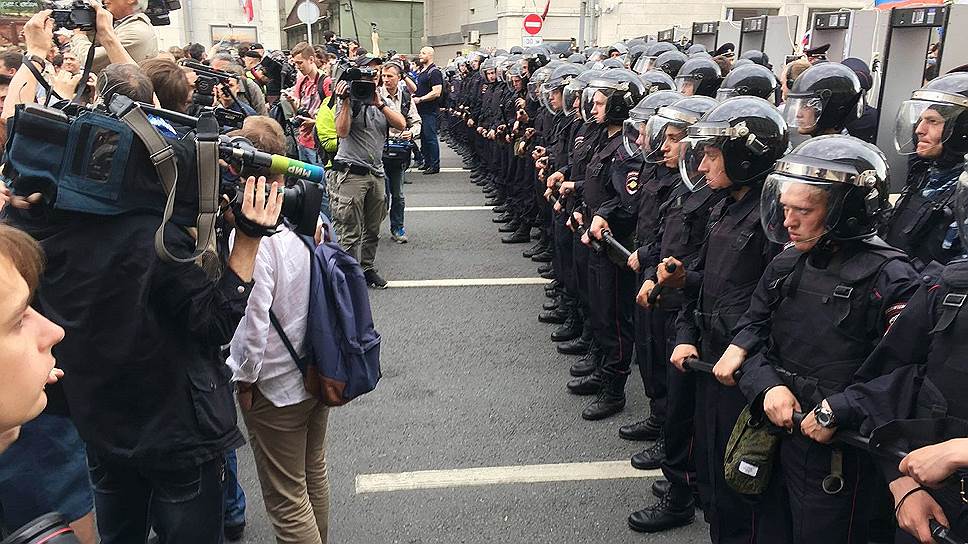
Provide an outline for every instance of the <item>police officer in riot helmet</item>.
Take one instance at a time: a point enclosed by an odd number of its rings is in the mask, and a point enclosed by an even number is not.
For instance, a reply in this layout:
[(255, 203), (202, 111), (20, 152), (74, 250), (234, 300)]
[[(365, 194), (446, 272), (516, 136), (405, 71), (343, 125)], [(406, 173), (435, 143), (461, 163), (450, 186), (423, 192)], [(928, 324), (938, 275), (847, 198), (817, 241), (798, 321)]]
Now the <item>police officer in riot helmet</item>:
[[(658, 285), (684, 289), (687, 299), (677, 321), (676, 342), (670, 361), (681, 371), (685, 359), (695, 357), (714, 362), (724, 355), (732, 339), (734, 328), (748, 307), (755, 287), (764, 269), (782, 247), (767, 238), (760, 224), (759, 213), (762, 185), (775, 163), (788, 150), (789, 130), (776, 108), (761, 98), (747, 96), (728, 99), (709, 112), (701, 121), (690, 126), (679, 161), (682, 180), (694, 190), (709, 188), (725, 196), (711, 210), (704, 248), (688, 268), (674, 256), (665, 256), (657, 268)], [(696, 376), (695, 453), (698, 486), (705, 518), (709, 524), (713, 543), (766, 542), (790, 542), (781, 531), (780, 517), (753, 515), (748, 501), (726, 485), (723, 470), (726, 445), (738, 416), (748, 403), (740, 390), (722, 385), (711, 376)]]
[[(608, 70), (589, 82), (582, 96), (596, 123), (604, 127), (596, 152), (589, 162), (581, 188), (586, 214), (577, 213), (575, 219), (589, 228), (582, 241), (590, 244), (590, 238), (601, 239), (603, 231), (608, 230), (619, 240), (630, 240), (633, 234), (635, 217), (632, 211), (641, 161), (623, 156), (622, 126), (630, 111), (644, 95), (644, 85), (634, 72), (624, 69)], [(606, 418), (623, 410), (625, 405), (625, 384), (629, 374), (634, 333), (632, 319), (635, 290), (635, 276), (624, 264), (617, 266), (606, 253), (591, 252), (588, 264), (588, 279), (592, 326), (601, 352), (600, 364), (592, 374), (572, 380), (567, 387), (575, 394), (597, 394), (597, 398), (581, 414), (584, 419), (595, 420)]]
[(687, 55), (677, 50), (665, 51), (657, 57), (653, 64), (653, 69), (660, 70), (675, 78), (683, 65), (688, 59)]
[(692, 58), (685, 62), (681, 67), (675, 79), (678, 91), (688, 96), (697, 95), (715, 97), (722, 80), (721, 70), (718, 64), (709, 58)]
[(580, 65), (585, 63), (587, 60), (583, 54), (579, 53), (574, 53), (567, 57), (567, 61), (571, 63), (578, 64)]
[(686, 50), (686, 54), (689, 55), (696, 53), (703, 52), (708, 52), (707, 48), (701, 44), (694, 44), (689, 46)]
[(648, 49), (640, 55), (633, 66), (633, 70), (639, 73), (643, 73), (652, 69), (658, 56), (668, 51), (678, 51), (678, 49), (674, 44), (667, 42), (656, 42), (648, 45)]
[(767, 54), (759, 50), (751, 49), (741, 54), (739, 60), (748, 60), (754, 63), (765, 67), (772, 70), (772, 65)]
[[(964, 310), (968, 289), (968, 258), (960, 255), (946, 265), (937, 280), (925, 282), (912, 297), (864, 364), (863, 382), (852, 385), (842, 392), (827, 396), (801, 424), (802, 433), (825, 445), (841, 431), (858, 431), (871, 436), (879, 449), (909, 452), (900, 462), (895, 458), (876, 459), (893, 495), (899, 531), (895, 543), (933, 543), (930, 519), (962, 536), (968, 535), (968, 512), (962, 475), (968, 467), (966, 440), (968, 433), (968, 381), (964, 372), (965, 348), (964, 338), (968, 335), (968, 314)], [(968, 220), (968, 175), (961, 174), (952, 204), (956, 223), (964, 225)], [(961, 231), (962, 246), (968, 248), (968, 233)]]
[[(826, 396), (840, 392), (866, 374), (864, 363), (918, 287), (918, 276), (905, 254), (875, 237), (880, 214), (888, 208), (889, 185), (887, 161), (877, 147), (847, 135), (831, 135), (810, 139), (779, 161), (763, 188), (760, 214), (764, 231), (772, 241), (788, 247), (768, 265), (726, 355), (716, 364), (715, 375), (723, 384), (733, 385), (735, 369), (743, 368), (739, 386), (751, 404), (751, 413), (763, 413), (776, 426), (792, 430), (794, 413), (813, 409)], [(792, 536), (788, 541), (810, 544), (833, 542), (866, 544), (877, 492), (874, 465), (867, 454), (852, 448), (820, 445), (797, 433), (782, 437), (778, 457), (779, 476), (788, 491)]]
[(664, 90), (675, 90), (675, 83), (672, 77), (660, 70), (651, 70), (639, 76), (639, 78), (644, 84), (647, 95)]
[(777, 81), (775, 76), (768, 68), (755, 64), (750, 64), (734, 67), (724, 79), (717, 93), (717, 99), (721, 101), (736, 96), (754, 96), (765, 99), (773, 103), (777, 87)]
[(863, 90), (856, 73), (848, 67), (838, 63), (823, 62), (810, 67), (797, 77), (787, 95), (784, 112), (789, 126), (800, 134), (810, 136), (841, 133), (848, 122), (858, 118), (863, 110)]
[(913, 92), (911, 99), (903, 103), (898, 112), (895, 131), (895, 146), (898, 152), (913, 157), (904, 189), (886, 226), (884, 235), (887, 242), (905, 251), (923, 265), (935, 260), (943, 265), (965, 252), (965, 246), (961, 245), (951, 203), (957, 179), (964, 166), (964, 156), (968, 151), (968, 73), (953, 73), (936, 78), (920, 89)]

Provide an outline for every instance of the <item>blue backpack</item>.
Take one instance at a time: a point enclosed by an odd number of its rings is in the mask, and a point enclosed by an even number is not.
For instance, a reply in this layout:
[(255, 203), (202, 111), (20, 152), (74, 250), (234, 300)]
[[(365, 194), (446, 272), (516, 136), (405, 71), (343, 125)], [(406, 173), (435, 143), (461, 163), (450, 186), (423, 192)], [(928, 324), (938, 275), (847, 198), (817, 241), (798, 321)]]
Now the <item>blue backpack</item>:
[(311, 251), (311, 280), (308, 324), (304, 341), (308, 349), (306, 357), (299, 357), (270, 309), (270, 320), (303, 374), (305, 389), (328, 406), (340, 406), (374, 389), (382, 375), (379, 362), (381, 338), (373, 323), (367, 284), (361, 267), (355, 259), (336, 243), (328, 242), (315, 245), (308, 237), (299, 236)]

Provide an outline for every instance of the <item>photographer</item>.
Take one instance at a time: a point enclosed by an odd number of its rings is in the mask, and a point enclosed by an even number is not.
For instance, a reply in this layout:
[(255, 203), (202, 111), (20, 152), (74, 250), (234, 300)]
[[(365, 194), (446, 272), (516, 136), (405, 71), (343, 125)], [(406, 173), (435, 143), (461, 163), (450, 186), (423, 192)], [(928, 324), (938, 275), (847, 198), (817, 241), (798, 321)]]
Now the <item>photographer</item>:
[(411, 93), (401, 82), (401, 77), (404, 72), (403, 65), (398, 61), (390, 61), (384, 65), (382, 73), (383, 84), (379, 89), (379, 96), (395, 111), (405, 115), (407, 124), (406, 130), (390, 129), (383, 159), (389, 197), (389, 209), (391, 238), (398, 243), (407, 243), (408, 240), (404, 226), (404, 217), (405, 199), (403, 193), (404, 176), (410, 163), (411, 153), (415, 138), (419, 137), (421, 130), (421, 119), (416, 109)]
[[(119, 61), (110, 57), (104, 42), (106, 33), (105, 28), (113, 27), (113, 34), (120, 45), (136, 63), (157, 56), (158, 52), (157, 39), (149, 18), (143, 12), (149, 0), (111, 0), (104, 9), (94, 0), (88, 0), (93, 9), (97, 12), (97, 39), (102, 45), (96, 48), (91, 42), (86, 33), (77, 28), (71, 42), (71, 51), (85, 63), (91, 46), (95, 48), (91, 71), (98, 74), (109, 64)], [(112, 16), (109, 20), (101, 11), (106, 10)], [(110, 24), (105, 25), (104, 20)]]
[(300, 42), (291, 51), (292, 60), (300, 74), (292, 91), (292, 95), (288, 97), (296, 113), (293, 121), (298, 123), (298, 133), (296, 138), (298, 146), (298, 160), (319, 166), (314, 135), (317, 113), (322, 101), (320, 97), (319, 89), (324, 77), (317, 67), (316, 60), (316, 53), (313, 47), (305, 42)]
[[(230, 54), (222, 53), (217, 55), (210, 61), (210, 67), (216, 70), (231, 73), (239, 77), (235, 79), (230, 79), (229, 83), (230, 89), (242, 104), (250, 107), (253, 113), (242, 112), (248, 115), (266, 115), (267, 111), (265, 97), (259, 85), (245, 76), (242, 66)], [(230, 104), (222, 103), (226, 108), (230, 108)]]
[[(360, 79), (351, 82), (339, 77), (334, 93), (338, 99), (336, 109), (336, 131), (341, 140), (333, 165), (336, 174), (329, 192), (334, 227), (344, 248), (360, 262), (369, 286), (382, 289), (386, 287), (386, 281), (381, 278), (374, 267), (381, 223), (386, 215), (384, 170), (382, 160), (384, 146), (389, 128), (406, 131), (407, 122), (405, 117), (391, 108), (378, 96), (377, 87), (382, 59), (364, 54), (353, 61), (347, 61), (352, 67), (361, 73)], [(370, 89), (371, 94), (364, 98), (362, 93)], [(358, 90), (360, 94), (351, 96), (352, 89)]]

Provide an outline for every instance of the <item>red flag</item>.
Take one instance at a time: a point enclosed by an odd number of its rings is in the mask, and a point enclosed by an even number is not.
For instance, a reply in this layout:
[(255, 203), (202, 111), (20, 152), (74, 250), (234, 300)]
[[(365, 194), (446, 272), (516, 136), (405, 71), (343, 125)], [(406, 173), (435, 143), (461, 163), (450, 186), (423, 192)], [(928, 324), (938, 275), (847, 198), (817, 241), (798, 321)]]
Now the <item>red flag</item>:
[(543, 21), (547, 17), (550, 6), (550, 0), (547, 0), (546, 5), (542, 14), (541, 13), (541, 18)]
[(254, 11), (253, 0), (240, 0), (241, 7), (246, 18), (246, 22), (251, 22), (254, 17)]

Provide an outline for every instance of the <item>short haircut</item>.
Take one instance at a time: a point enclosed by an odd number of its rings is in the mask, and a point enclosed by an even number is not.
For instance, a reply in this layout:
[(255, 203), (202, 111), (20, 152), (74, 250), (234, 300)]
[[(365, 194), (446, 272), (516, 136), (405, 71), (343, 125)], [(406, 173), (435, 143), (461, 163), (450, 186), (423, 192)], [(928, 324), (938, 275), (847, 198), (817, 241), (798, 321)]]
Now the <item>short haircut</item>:
[(788, 64), (786, 68), (786, 79), (790, 81), (794, 81), (806, 70), (812, 66), (810, 62), (804, 58), (800, 58)]
[(731, 69), (732, 65), (731, 61), (723, 55), (719, 55), (712, 58), (712, 59), (720, 68), (722, 78), (725, 77)]
[[(281, 125), (272, 118), (265, 116), (249, 116), (244, 120), (242, 128), (229, 133), (229, 136), (241, 136), (250, 141), (257, 149), (270, 154), (285, 155), (286, 151), (286, 139)], [(276, 177), (266, 169), (245, 169), (242, 174), (248, 176), (263, 176), (267, 178)]]
[(329, 41), (336, 37), (336, 33), (331, 30), (327, 30), (323, 32), (322, 36), (324, 40), (328, 42)]
[(7, 69), (19, 70), (22, 64), (24, 53), (19, 50), (13, 49), (0, 52), (0, 60)]
[(24, 232), (5, 224), (0, 223), (0, 259), (9, 261), (25, 280), (32, 296), (37, 287), (44, 267), (44, 257), (39, 244), (32, 238)]
[(167, 51), (173, 56), (175, 60), (179, 60), (185, 57), (186, 54), (184, 49), (180, 47), (176, 46), (172, 46)]
[(150, 79), (160, 104), (163, 108), (180, 112), (185, 112), (190, 91), (190, 85), (184, 70), (174, 62), (166, 59), (154, 58), (140, 62), (141, 71)]
[(395, 60), (390, 60), (382, 66), (385, 71), (388, 68), (394, 68), (396, 71), (398, 76), (402, 76), (404, 72), (403, 67), (400, 62)]
[(149, 103), (153, 101), (154, 88), (151, 79), (141, 71), (139, 66), (130, 64), (112, 64), (105, 68), (98, 81), (100, 93), (103, 100), (108, 103), (114, 94), (121, 94), (137, 102)]
[(193, 43), (188, 46), (187, 51), (188, 56), (197, 61), (201, 61), (205, 52), (205, 48), (202, 44), (198, 43)]
[(301, 56), (308, 59), (312, 59), (315, 55), (315, 51), (313, 47), (309, 43), (305, 42), (299, 42), (290, 50), (290, 55), (294, 57), (297, 56)]

